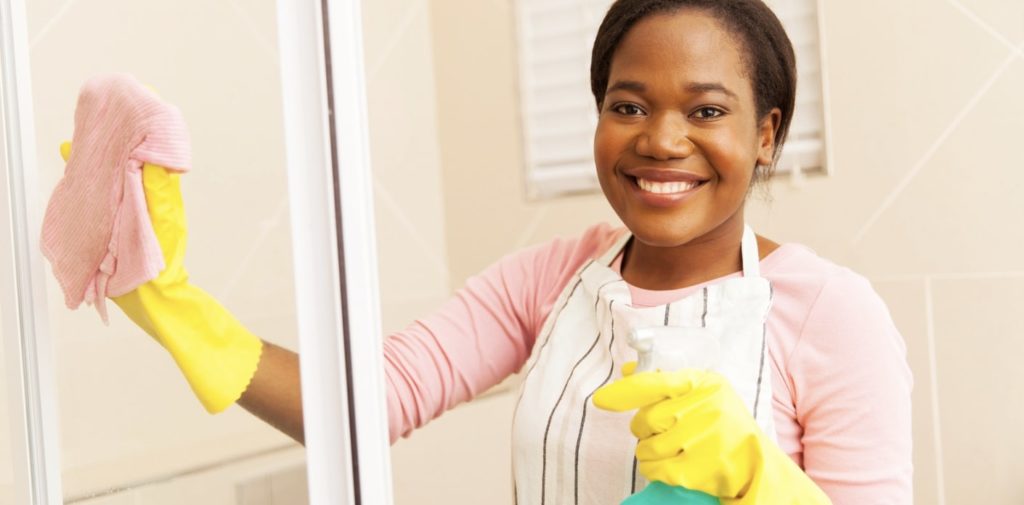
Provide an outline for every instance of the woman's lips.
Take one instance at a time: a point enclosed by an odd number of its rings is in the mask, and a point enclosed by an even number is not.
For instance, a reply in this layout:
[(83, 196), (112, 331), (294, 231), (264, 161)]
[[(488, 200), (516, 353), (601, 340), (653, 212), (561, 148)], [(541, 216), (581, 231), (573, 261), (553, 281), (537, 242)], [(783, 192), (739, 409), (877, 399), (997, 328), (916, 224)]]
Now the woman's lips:
[(706, 181), (693, 180), (685, 181), (656, 181), (639, 177), (626, 176), (633, 194), (645, 204), (656, 207), (673, 207), (683, 203), (702, 188)]

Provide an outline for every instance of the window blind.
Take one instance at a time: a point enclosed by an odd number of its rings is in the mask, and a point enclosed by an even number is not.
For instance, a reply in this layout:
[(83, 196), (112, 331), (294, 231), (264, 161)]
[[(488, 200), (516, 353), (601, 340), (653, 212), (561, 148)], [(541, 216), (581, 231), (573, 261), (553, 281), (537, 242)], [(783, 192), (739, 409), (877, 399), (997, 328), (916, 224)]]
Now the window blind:
[[(597, 115), (589, 84), (590, 52), (597, 29), (612, 0), (514, 0), (517, 31), (520, 110), (528, 195), (535, 199), (597, 190), (599, 186), (594, 167), (592, 144)], [(796, 108), (788, 139), (778, 165), (778, 172), (826, 170), (826, 124), (818, 0), (769, 0), (768, 4), (776, 12), (786, 29), (797, 53), (799, 83)]]

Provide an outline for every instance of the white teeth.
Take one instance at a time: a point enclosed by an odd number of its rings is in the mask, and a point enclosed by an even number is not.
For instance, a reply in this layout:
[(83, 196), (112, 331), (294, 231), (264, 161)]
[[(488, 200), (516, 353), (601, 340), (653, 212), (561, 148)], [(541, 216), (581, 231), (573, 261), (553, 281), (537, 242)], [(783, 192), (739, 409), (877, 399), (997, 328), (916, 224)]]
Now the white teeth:
[(646, 180), (638, 177), (636, 180), (641, 189), (648, 192), (660, 194), (668, 194), (685, 192), (698, 186), (699, 182), (695, 181), (691, 182), (658, 182)]

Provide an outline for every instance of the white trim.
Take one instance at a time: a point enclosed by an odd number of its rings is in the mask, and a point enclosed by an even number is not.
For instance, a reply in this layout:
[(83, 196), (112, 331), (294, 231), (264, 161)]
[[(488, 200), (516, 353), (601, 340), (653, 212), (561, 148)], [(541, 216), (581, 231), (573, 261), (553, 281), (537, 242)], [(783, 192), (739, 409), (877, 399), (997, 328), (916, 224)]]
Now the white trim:
[(295, 283), (295, 298), (298, 327), (310, 504), (317, 505), (353, 503), (353, 472), (350, 450), (348, 407), (345, 362), (340, 338), (343, 333), (332, 183), (328, 99), (320, 2), (316, 0), (277, 0), (277, 16), (284, 126)]
[(0, 248), (0, 310), (3, 314), (2, 331), (7, 360), (6, 379), (8, 383), (12, 454), (16, 502), (35, 505), (57, 505), (62, 504), (58, 420), (56, 404), (55, 370), (52, 364), (53, 350), (48, 327), (44, 273), (38, 241), (41, 224), (37, 182), (37, 171), (26, 17), (23, 0), (0, 0), (0, 40), (2, 68), (3, 163), (5, 176), (0, 178), (0, 233), (10, 245)]
[(343, 112), (334, 114), (335, 163), (341, 209), (342, 239), (345, 274), (345, 304), (350, 373), (351, 411), (355, 418), (359, 493), (356, 504), (388, 505), (392, 503), (391, 469), (382, 336), (372, 177), (362, 24), (360, 0), (326, 0), (329, 36), (331, 79), (334, 110)]
[(824, 174), (828, 176), (834, 175), (835, 171), (834, 164), (834, 151), (832, 139), (830, 87), (829, 72), (827, 53), (825, 5), (825, 0), (817, 0), (817, 13), (820, 74), (821, 96), (821, 103), (823, 119), (822, 135), (823, 147), (822, 157), (824, 165)]

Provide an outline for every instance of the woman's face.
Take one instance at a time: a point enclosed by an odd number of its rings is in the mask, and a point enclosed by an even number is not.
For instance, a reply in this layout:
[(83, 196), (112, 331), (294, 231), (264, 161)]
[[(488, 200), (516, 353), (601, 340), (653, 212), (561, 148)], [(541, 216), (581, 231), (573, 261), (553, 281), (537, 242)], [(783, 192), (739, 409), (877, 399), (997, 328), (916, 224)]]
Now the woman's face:
[(595, 136), (595, 160), (600, 183), (609, 203), (640, 242), (657, 247), (672, 247), (712, 238), (743, 226), (742, 207), (756, 165), (771, 163), (774, 137), (780, 114), (776, 108), (759, 121), (752, 86), (741, 43), (716, 20), (700, 11), (686, 10), (675, 13), (650, 16), (636, 23), (622, 39), (612, 58), (608, 85)]

